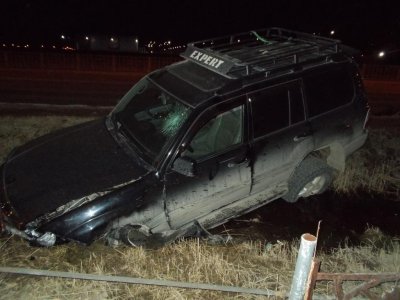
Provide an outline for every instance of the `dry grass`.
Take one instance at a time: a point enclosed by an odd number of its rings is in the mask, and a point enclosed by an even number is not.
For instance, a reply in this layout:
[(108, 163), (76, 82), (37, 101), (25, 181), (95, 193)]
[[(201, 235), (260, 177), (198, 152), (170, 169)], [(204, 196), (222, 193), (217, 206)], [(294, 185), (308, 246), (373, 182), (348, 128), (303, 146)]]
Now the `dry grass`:
[[(219, 245), (211, 245), (197, 239), (184, 240), (156, 250), (145, 250), (141, 248), (120, 247), (114, 248), (108, 247), (99, 241), (88, 247), (71, 243), (51, 248), (34, 248), (18, 238), (0, 237), (0, 266), (7, 266), (35, 268), (62, 271), (123, 275), (136, 277), (231, 285), (253, 288), (266, 288), (284, 293), (288, 292), (297, 254), (298, 240), (278, 242), (248, 241), (237, 244)], [(180, 299), (265, 299), (252, 295), (242, 295), (228, 293), (147, 286), (73, 280), (43, 278), (0, 274), (0, 299)], [(398, 192), (398, 184), (389, 174), (395, 171), (398, 165), (399, 143), (397, 136), (385, 137), (377, 131), (372, 133), (366, 147), (358, 152), (349, 159), (347, 170), (334, 184), (338, 191), (354, 191), (360, 188), (378, 192), (383, 191)], [(377, 228), (369, 228), (365, 233), (361, 247), (349, 247), (345, 244), (331, 252), (318, 254), (322, 260), (322, 271), (329, 272), (400, 272), (400, 241), (383, 235)], [(32, 117), (26, 118), (4, 117), (0, 118), (0, 163), (12, 148), (33, 138), (58, 128), (89, 120), (91, 118), (59, 117)], [(318, 283), (317, 292), (321, 294), (333, 294), (332, 284)]]
[(67, 127), (93, 119), (89, 117), (56, 116), (26, 117), (4, 116), (0, 116), (0, 163), (4, 160), (6, 156), (13, 148), (22, 144), (32, 139), (40, 136), (60, 128)]
[[(216, 246), (194, 239), (181, 241), (157, 250), (145, 250), (141, 248), (122, 247), (114, 248), (105, 246), (99, 241), (88, 247), (71, 244), (50, 248), (34, 248), (17, 238), (12, 238), (2, 248), (0, 259), (1, 266), (12, 266), (100, 274), (121, 275), (144, 278), (150, 278), (240, 286), (251, 288), (267, 288), (283, 293), (289, 290), (297, 253), (298, 241), (269, 244), (267, 248), (262, 242), (246, 242), (235, 244)], [(21, 299), (29, 297), (33, 299), (116, 299), (262, 299), (262, 297), (229, 293), (148, 286), (120, 284), (74, 280), (38, 278), (10, 275), (0, 275), (0, 299)], [(377, 240), (387, 239), (386, 249), (377, 246), (373, 240), (367, 238), (363, 246), (351, 248), (344, 246), (329, 253), (321, 254), (323, 272), (400, 272), (400, 245), (398, 241), (391, 240), (375, 229), (369, 229), (376, 231)], [(317, 294), (333, 294), (332, 284), (321, 283), (317, 287)], [(6, 238), (2, 238), (2, 244), (6, 242)]]
[(366, 144), (359, 150), (349, 157), (346, 163), (346, 168), (344, 172), (338, 176), (334, 183), (334, 188), (337, 192), (346, 193), (354, 193), (358, 190), (363, 190), (369, 192), (382, 194), (400, 195), (400, 135), (398, 130), (390, 130), (374, 129), (371, 130)]
[[(400, 273), (400, 246), (399, 239), (394, 239), (384, 235), (378, 228), (368, 228), (364, 233), (362, 237), (363, 244), (359, 247), (349, 247), (345, 244), (329, 253), (319, 255), (323, 263), (321, 267), (321, 272), (358, 273)], [(314, 293), (323, 294), (332, 294), (334, 290), (333, 282), (319, 282)], [(381, 296), (383, 291), (389, 291), (393, 287), (394, 283), (387, 283), (370, 290), (377, 296)], [(344, 284), (344, 288), (348, 290), (354, 287), (354, 282), (348, 282)]]
[[(295, 258), (289, 244), (277, 244), (264, 251), (262, 244), (249, 242), (235, 245), (212, 246), (196, 239), (184, 240), (157, 250), (145, 250), (141, 248), (123, 247), (113, 248), (105, 246), (99, 241), (88, 247), (70, 244), (52, 248), (33, 248), (17, 238), (12, 238), (3, 248), (0, 259), (2, 266), (8, 266), (38, 268), (63, 271), (72, 271), (99, 274), (114, 274), (145, 278), (150, 278), (241, 286), (251, 288), (266, 288), (283, 291), (288, 289)], [(248, 299), (256, 299), (257, 296), (229, 294), (218, 292), (164, 288), (119, 284), (112, 284), (73, 280), (34, 278), (9, 275), (0, 279), (0, 288), (8, 298), (23, 298), (28, 295), (38, 299), (43, 295), (47, 298), (66, 298), (70, 297), (88, 299), (95, 298), (128, 299), (219, 299), (223, 298)]]

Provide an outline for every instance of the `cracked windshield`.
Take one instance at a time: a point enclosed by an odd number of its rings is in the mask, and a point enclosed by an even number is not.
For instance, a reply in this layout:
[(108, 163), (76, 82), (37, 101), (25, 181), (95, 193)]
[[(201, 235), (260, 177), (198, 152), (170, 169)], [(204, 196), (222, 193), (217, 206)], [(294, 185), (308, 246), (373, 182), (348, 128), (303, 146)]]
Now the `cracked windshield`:
[(133, 96), (125, 98), (116, 108), (113, 114), (116, 118), (117, 124), (120, 131), (131, 139), (139, 149), (143, 151), (151, 158), (153, 163), (160, 154), (167, 143), (178, 131), (189, 115), (191, 111), (189, 107), (180, 102), (173, 96), (165, 92), (146, 78), (137, 83), (131, 92)]

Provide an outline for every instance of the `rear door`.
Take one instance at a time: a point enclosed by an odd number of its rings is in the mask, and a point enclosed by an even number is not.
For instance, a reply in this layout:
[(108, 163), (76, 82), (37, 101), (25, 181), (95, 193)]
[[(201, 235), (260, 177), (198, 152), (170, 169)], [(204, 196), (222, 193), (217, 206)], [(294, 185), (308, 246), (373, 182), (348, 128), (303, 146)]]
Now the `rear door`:
[(257, 198), (267, 201), (282, 195), (287, 192), (287, 181), (294, 169), (301, 161), (305, 156), (313, 150), (314, 146), (313, 136), (311, 131), (310, 124), (306, 121), (301, 82), (301, 80), (295, 80), (256, 91), (248, 95), (248, 100), (250, 104), (252, 117), (252, 154), (253, 160), (252, 169), (252, 184), (251, 195), (260, 195)]
[(355, 93), (354, 82), (349, 68), (347, 64), (339, 64), (328, 68), (324, 68), (319, 71), (315, 71), (304, 77), (305, 95), (309, 119), (314, 133), (316, 148), (319, 148), (337, 141), (344, 145), (351, 141), (354, 133), (353, 126), (355, 116), (357, 116), (356, 107), (352, 105), (355, 97)]

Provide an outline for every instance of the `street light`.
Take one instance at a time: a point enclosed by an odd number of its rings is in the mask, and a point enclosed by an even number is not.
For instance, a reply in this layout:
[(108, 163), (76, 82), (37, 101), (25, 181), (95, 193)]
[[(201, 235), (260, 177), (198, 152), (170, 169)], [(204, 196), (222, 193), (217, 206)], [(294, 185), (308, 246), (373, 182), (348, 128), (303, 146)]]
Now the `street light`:
[(378, 58), (383, 58), (391, 54), (398, 52), (400, 52), (400, 49), (396, 49), (388, 51), (383, 50), (378, 53)]
[(335, 33), (334, 29), (333, 31), (332, 29), (330, 32), (330, 35), (334, 35)]

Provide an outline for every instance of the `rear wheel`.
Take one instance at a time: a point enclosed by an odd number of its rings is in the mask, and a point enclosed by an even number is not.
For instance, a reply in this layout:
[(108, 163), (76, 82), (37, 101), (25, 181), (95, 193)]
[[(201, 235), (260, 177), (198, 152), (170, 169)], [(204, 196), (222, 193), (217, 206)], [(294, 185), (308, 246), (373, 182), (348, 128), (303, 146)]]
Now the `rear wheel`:
[(327, 165), (324, 161), (318, 158), (310, 157), (303, 160), (300, 164), (295, 170), (288, 182), (288, 193), (282, 197), (285, 201), (293, 203), (297, 201), (300, 197), (307, 197), (318, 194), (323, 193), (329, 186), (332, 182), (333, 178), (333, 169)]

